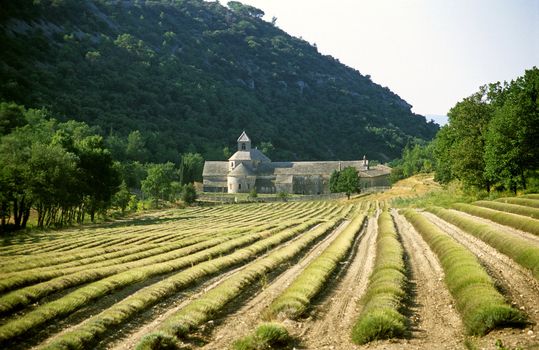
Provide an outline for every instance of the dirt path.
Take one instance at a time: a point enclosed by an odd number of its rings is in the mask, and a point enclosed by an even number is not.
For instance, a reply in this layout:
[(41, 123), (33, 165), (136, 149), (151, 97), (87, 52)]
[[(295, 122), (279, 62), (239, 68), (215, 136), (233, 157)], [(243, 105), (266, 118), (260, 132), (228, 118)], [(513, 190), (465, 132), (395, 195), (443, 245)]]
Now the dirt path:
[(296, 323), (298, 335), (306, 349), (354, 349), (355, 347), (350, 338), (352, 326), (358, 314), (357, 302), (365, 292), (373, 265), (375, 256), (375, 244), (377, 233), (377, 216), (369, 218), (366, 228), (356, 242), (347, 262), (348, 266), (341, 270), (343, 274), (338, 280), (331, 292), (323, 298), (323, 304), (318, 308), (314, 319), (309, 320), (303, 325)]
[(410, 281), (412, 292), (413, 301), (410, 307), (410, 316), (412, 335), (410, 339), (374, 342), (361, 348), (370, 349), (463, 349), (464, 331), (460, 318), (454, 307), (452, 298), (443, 281), (444, 275), (438, 259), (423, 239), (407, 221), (394, 210), (393, 215), (407, 255), (411, 273)]
[[(445, 221), (430, 213), (423, 213), (427, 218), (434, 223), (475, 254), (486, 268), (490, 275), (495, 279), (503, 294), (518, 308), (524, 311), (528, 315), (530, 323), (539, 324), (539, 282), (536, 281), (529, 271), (520, 266), (511, 259), (482, 241), (464, 232), (457, 227)], [(485, 337), (475, 340), (483, 345), (492, 345), (499, 338), (504, 340), (504, 345), (513, 347), (534, 345), (539, 346), (539, 340), (536, 335), (532, 326), (523, 331), (511, 329), (493, 331)], [(531, 330), (530, 334), (527, 333)]]
[[(321, 251), (327, 247), (350, 221), (345, 221), (336, 229), (311, 249), (306, 257), (297, 264), (287, 270), (283, 274), (236, 312), (226, 317), (223, 323), (216, 327), (213, 333), (215, 341), (208, 344), (203, 348), (212, 349), (226, 349), (231, 342), (238, 338), (239, 334), (247, 333), (257, 322), (261, 311), (267, 305), (281, 292), (310, 261), (320, 254)], [(148, 323), (142, 325), (129, 334), (123, 335), (122, 340), (110, 345), (108, 349), (122, 350), (133, 349), (143, 336), (157, 329), (161, 325), (162, 321), (188, 304), (219, 284), (234, 273), (246, 267), (247, 264), (224, 275), (220, 275), (214, 280), (195, 293), (183, 299), (165, 310), (160, 312)]]
[(479, 223), (487, 224), (500, 231), (515, 235), (527, 240), (537, 245), (539, 244), (539, 236), (534, 235), (508, 226), (502, 225), (493, 221), (480, 217), (476, 216), (463, 212), (451, 209), (451, 211), (455, 212), (464, 217), (475, 220)]

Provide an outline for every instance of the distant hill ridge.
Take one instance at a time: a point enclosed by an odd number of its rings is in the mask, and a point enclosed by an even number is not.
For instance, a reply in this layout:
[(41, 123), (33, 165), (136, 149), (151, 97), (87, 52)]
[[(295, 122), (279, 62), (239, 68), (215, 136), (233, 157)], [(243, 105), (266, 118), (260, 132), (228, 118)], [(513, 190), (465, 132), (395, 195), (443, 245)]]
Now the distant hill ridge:
[(230, 9), (217, 3), (194, 0), (159, 1), (61, 0), (22, 0), (0, 4), (0, 99), (19, 103), (29, 107), (46, 107), (59, 118), (80, 120), (99, 127), (113, 150), (128, 142), (127, 135), (134, 130), (140, 130), (140, 146), (146, 148), (148, 161), (176, 160), (178, 152), (198, 151), (208, 159), (227, 159), (223, 146), (234, 147), (233, 141), (239, 130), (247, 130), (253, 138), (274, 145), (273, 151), (268, 154), (274, 160), (303, 160), (358, 159), (366, 153), (370, 159), (386, 161), (399, 156), (403, 147), (411, 141), (432, 139), (439, 127), (411, 111), (411, 106), (387, 88), (375, 84), (370, 78), (328, 56), (321, 55), (316, 48), (303, 40), (289, 36), (275, 25), (261, 20), (262, 11), (233, 1)]

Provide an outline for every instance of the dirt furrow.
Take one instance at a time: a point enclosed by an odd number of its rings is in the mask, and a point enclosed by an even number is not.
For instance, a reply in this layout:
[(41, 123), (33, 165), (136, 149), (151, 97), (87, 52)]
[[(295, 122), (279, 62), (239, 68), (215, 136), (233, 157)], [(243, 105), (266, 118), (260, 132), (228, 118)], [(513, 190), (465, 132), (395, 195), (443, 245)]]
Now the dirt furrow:
[[(148, 324), (148, 320), (153, 320), (158, 319), (160, 323), (165, 313), (171, 312), (171, 308), (177, 310), (184, 306), (189, 302), (235, 273), (246, 268), (250, 264), (246, 264), (231, 269), (227, 269), (217, 276), (205, 278), (200, 283), (200, 285), (193, 285), (178, 293), (162, 300), (157, 304), (150, 308), (135, 316), (124, 325), (116, 330), (111, 330), (95, 347), (101, 349), (119, 347), (125, 349), (132, 349), (136, 344), (131, 339), (138, 329)], [(120, 293), (122, 294), (114, 293), (106, 296), (93, 303), (90, 311), (87, 307), (83, 309), (86, 315), (94, 315), (108, 308), (110, 303), (103, 306), (104, 300), (117, 302), (141, 289), (151, 287), (152, 284), (179, 272), (176, 271), (163, 276), (157, 276), (141, 283), (124, 289)], [(88, 321), (87, 317), (76, 317), (74, 320), (71, 314), (62, 325), (62, 327), (55, 327), (55, 331), (45, 332), (48, 338), (39, 340), (45, 344), (50, 343), (53, 339), (66, 333), (75, 330), (83, 325)], [(294, 237), (278, 246), (283, 247), (300, 238), (301, 234)], [(255, 259), (257, 260), (267, 256), (268, 252)], [(138, 340), (147, 333), (145, 332), (139, 336)], [(312, 229), (316, 228), (319, 225), (315, 225)], [(130, 288), (135, 288), (130, 293)], [(128, 343), (124, 347), (122, 343)], [(77, 315), (78, 311), (73, 315)]]
[[(453, 238), (466, 247), (476, 255), (482, 264), (496, 281), (497, 285), (504, 295), (518, 308), (524, 311), (528, 315), (530, 323), (539, 324), (539, 284), (529, 271), (519, 265), (511, 259), (479, 239), (466, 233), (457, 227), (439, 218), (431, 213), (423, 213), (427, 218), (453, 237)], [(493, 344), (497, 338), (503, 338), (506, 346), (516, 347), (519, 346), (539, 345), (539, 341), (532, 327), (528, 327), (526, 331), (509, 329), (494, 331), (479, 341), (483, 343)], [(527, 333), (531, 330), (530, 334)]]
[(409, 314), (412, 331), (410, 339), (404, 339), (397, 343), (385, 341), (371, 343), (365, 348), (392, 349), (442, 349), (463, 349), (464, 331), (459, 315), (455, 309), (453, 300), (443, 281), (444, 275), (443, 270), (438, 259), (418, 232), (407, 221), (393, 209), (393, 214), (407, 257), (410, 268), (410, 280), (411, 300)]
[[(175, 295), (162, 301), (158, 304), (136, 316), (122, 327), (107, 335), (99, 343), (95, 345), (95, 349), (134, 349), (136, 345), (132, 340), (133, 334), (145, 320), (152, 319), (161, 320), (164, 313), (172, 308), (175, 310), (182, 307), (206, 291), (212, 288), (231, 275), (245, 268), (245, 265), (233, 269), (217, 276), (210, 278), (199, 285), (189, 287)], [(56, 337), (73, 330), (84, 324), (88, 320), (84, 320), (79, 323), (70, 317), (63, 323), (67, 324), (61, 331), (53, 335)], [(105, 297), (106, 298), (120, 300), (123, 298), (116, 293)], [(41, 345), (46, 344), (52, 340), (52, 337), (48, 337)], [(126, 290), (120, 295), (125, 296), (133, 294)], [(139, 339), (147, 333), (142, 333), (138, 338)], [(101, 300), (96, 304), (102, 304)]]
[[(336, 229), (311, 249), (306, 257), (297, 264), (287, 270), (276, 280), (268, 286), (264, 286), (261, 292), (255, 296), (236, 312), (231, 315), (226, 316), (224, 320), (211, 321), (210, 324), (218, 324), (213, 332), (215, 341), (208, 344), (203, 348), (214, 349), (226, 349), (227, 345), (238, 337), (239, 332), (248, 332), (250, 327), (254, 325), (260, 315), (261, 310), (280, 292), (279, 288), (285, 288), (304, 267), (315, 257), (319, 255), (321, 251), (326, 248), (350, 221), (345, 221)], [(157, 329), (160, 325), (168, 316), (176, 312), (209, 290), (215, 287), (233, 274), (245, 268), (248, 265), (245, 265), (226, 274), (217, 277), (197, 292), (165, 309), (158, 313), (154, 313), (151, 321), (138, 327), (122, 337), (122, 341), (112, 344), (107, 348), (118, 350), (122, 350), (133, 349), (143, 336)], [(287, 241), (286, 245), (291, 243)]]
[(261, 313), (279, 294), (283, 292), (310, 262), (320, 255), (349, 223), (349, 221), (345, 221), (329, 235), (311, 249), (299, 262), (288, 269), (282, 274), (267, 286), (264, 286), (263, 289), (233, 314), (227, 317), (216, 327), (212, 333), (212, 341), (202, 348), (207, 349), (224, 349), (229, 348), (233, 341), (246, 334), (251, 331), (261, 319)]
[(451, 211), (455, 212), (462, 216), (467, 218), (472, 219), (480, 223), (487, 224), (500, 231), (515, 235), (521, 238), (526, 239), (534, 244), (539, 244), (539, 236), (534, 235), (530, 233), (513, 228), (509, 226), (502, 225), (493, 221), (480, 217), (476, 216), (463, 212), (451, 209)]
[(375, 243), (377, 232), (377, 216), (369, 218), (366, 228), (358, 238), (348, 260), (344, 263), (349, 264), (341, 269), (343, 276), (337, 276), (338, 281), (332, 291), (323, 298), (323, 304), (318, 307), (313, 319), (308, 320), (304, 325), (296, 322), (296, 327), (301, 327), (298, 331), (303, 346), (308, 349), (352, 349), (356, 346), (351, 342), (351, 330), (358, 313), (357, 302), (365, 292), (373, 265), (375, 256)]

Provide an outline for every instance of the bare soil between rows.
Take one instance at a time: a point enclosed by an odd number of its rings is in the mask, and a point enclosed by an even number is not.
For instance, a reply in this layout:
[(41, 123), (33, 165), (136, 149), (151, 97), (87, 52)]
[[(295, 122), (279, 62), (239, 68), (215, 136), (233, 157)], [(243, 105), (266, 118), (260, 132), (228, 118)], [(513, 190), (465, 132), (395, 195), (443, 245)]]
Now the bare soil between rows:
[(312, 248), (307, 253), (298, 263), (293, 265), (257, 294), (244, 305), (218, 325), (212, 332), (212, 341), (202, 348), (207, 349), (226, 349), (230, 347), (234, 341), (252, 331), (257, 324), (262, 321), (262, 314), (264, 309), (269, 306), (272, 301), (287, 288), (304, 269), (308, 264), (321, 254), (323, 250), (327, 248), (349, 223), (348, 221), (341, 225)]
[[(254, 312), (250, 308), (254, 306), (259, 307), (257, 300), (263, 295), (262, 300), (267, 300), (267, 293), (271, 292), (272, 288), (276, 283), (274, 282), (267, 286), (267, 280), (263, 280), (247, 288), (237, 300), (233, 301), (212, 320), (201, 327), (200, 331), (192, 335), (188, 340), (191, 346), (197, 347), (206, 345), (210, 347), (214, 345), (214, 339), (220, 339), (218, 333), (220, 329), (224, 329), (224, 333), (228, 334), (228, 326), (242, 324), (237, 320), (243, 320)], [(123, 332), (121, 339), (112, 342), (105, 348), (112, 349), (133, 349), (143, 336), (157, 329), (165, 319), (216, 286), (235, 273), (250, 265), (246, 264), (224, 275), (220, 275), (194, 293), (180, 300), (176, 297), (168, 303), (156, 305), (158, 312), (150, 311), (138, 317), (131, 327)], [(307, 251), (308, 256), (319, 254), (322, 248), (327, 246), (349, 222), (346, 221), (323, 238)], [(301, 267), (303, 261), (284, 271), (283, 276), (279, 277), (271, 275), (266, 277), (271, 281), (274, 277), (279, 279), (290, 275), (296, 266)], [(228, 343), (237, 338), (226, 339), (226, 336), (221, 342), (217, 341), (216, 349), (224, 349), (228, 346), (223, 343)], [(300, 235), (276, 248), (287, 245), (300, 238)], [(287, 266), (284, 266), (275, 273), (278, 273)], [(255, 301), (246, 299), (253, 296)], [(256, 260), (268, 255), (265, 254)], [(242, 316), (236, 316), (239, 312)], [(233, 336), (239, 334), (234, 332)], [(247, 307), (247, 312), (243, 311)]]
[[(212, 287), (236, 272), (247, 267), (249, 263), (243, 265), (227, 268), (219, 274), (205, 277), (195, 283), (186, 287), (155, 305), (140, 313), (135, 315), (120, 327), (114, 327), (109, 330), (100, 341), (91, 346), (96, 349), (105, 349), (111, 347), (110, 343), (118, 343), (130, 339), (132, 331), (142, 324), (146, 324), (148, 319), (161, 318), (166, 311), (172, 308), (176, 309), (181, 307), (201, 294), (200, 290), (204, 291)], [(21, 341), (20, 345), (26, 348), (30, 346), (43, 345), (49, 343), (62, 334), (75, 330), (87, 322), (89, 318), (100, 313), (125, 298), (129, 297), (139, 291), (178, 273), (185, 269), (175, 271), (153, 277), (149, 279), (126, 287), (114, 293), (107, 295), (63, 318), (49, 324), (43, 329), (39, 329), (37, 334), (33, 335), (29, 338)], [(282, 245), (288, 244), (300, 237), (296, 236)], [(130, 344), (128, 348), (134, 348), (136, 343)], [(267, 254), (267, 253), (253, 259), (253, 261)]]
[(375, 243), (377, 235), (377, 215), (369, 218), (366, 226), (356, 241), (340, 272), (335, 278), (336, 282), (325, 297), (321, 299), (321, 305), (313, 305), (313, 315), (302, 324), (296, 322), (294, 332), (301, 341), (300, 348), (311, 349), (352, 349), (356, 347), (351, 341), (351, 330), (358, 314), (358, 301), (365, 292), (370, 274), (372, 270), (375, 257)]
[(521, 348), (539, 347), (539, 340), (536, 333), (539, 322), (539, 284), (527, 269), (522, 267), (508, 257), (474, 236), (470, 235), (451, 224), (430, 213), (423, 213), (427, 218), (476, 255), (480, 262), (495, 281), (497, 287), (512, 305), (526, 313), (530, 324), (523, 329), (511, 329), (513, 328), (494, 330), (482, 338), (475, 337), (472, 341), (482, 348), (492, 346), (498, 339), (502, 340), (504, 346), (512, 348), (523, 347)]

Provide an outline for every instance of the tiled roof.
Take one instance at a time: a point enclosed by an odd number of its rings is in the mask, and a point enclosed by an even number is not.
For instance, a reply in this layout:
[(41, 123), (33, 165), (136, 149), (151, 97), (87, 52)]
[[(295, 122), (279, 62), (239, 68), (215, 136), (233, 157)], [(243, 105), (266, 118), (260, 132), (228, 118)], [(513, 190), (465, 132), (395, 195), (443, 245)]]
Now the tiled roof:
[(255, 148), (256, 149), (252, 149), (249, 151), (238, 151), (232, 155), (229, 159), (230, 161), (234, 160), (235, 161), (240, 161), (257, 160), (261, 162), (271, 162), (271, 160), (267, 157), (259, 150)]
[[(330, 176), (334, 170), (343, 169), (350, 166), (354, 167), (358, 170), (361, 177), (376, 177), (390, 174), (391, 168), (384, 165), (371, 166), (369, 170), (364, 170), (363, 161), (326, 161), (324, 162), (262, 162), (258, 167), (255, 174), (262, 176), (278, 176), (284, 178), (289, 175), (315, 175)], [(204, 167), (203, 176), (226, 176), (228, 173), (228, 162), (224, 162), (206, 161)], [(250, 153), (247, 151), (238, 151), (235, 155), (239, 153)], [(239, 157), (235, 159), (229, 158), (232, 160), (244, 160)]]
[(387, 166), (383, 165), (375, 165), (377, 166), (373, 166), (368, 170), (361, 170), (359, 171), (360, 175), (360, 177), (375, 177), (385, 175), (389, 175), (391, 172), (391, 168)]
[(241, 163), (233, 169), (228, 175), (231, 176), (250, 176), (254, 175), (253, 171), (246, 166), (242, 163)]
[(205, 161), (203, 171), (203, 176), (225, 176), (228, 172), (228, 162), (226, 161)]

